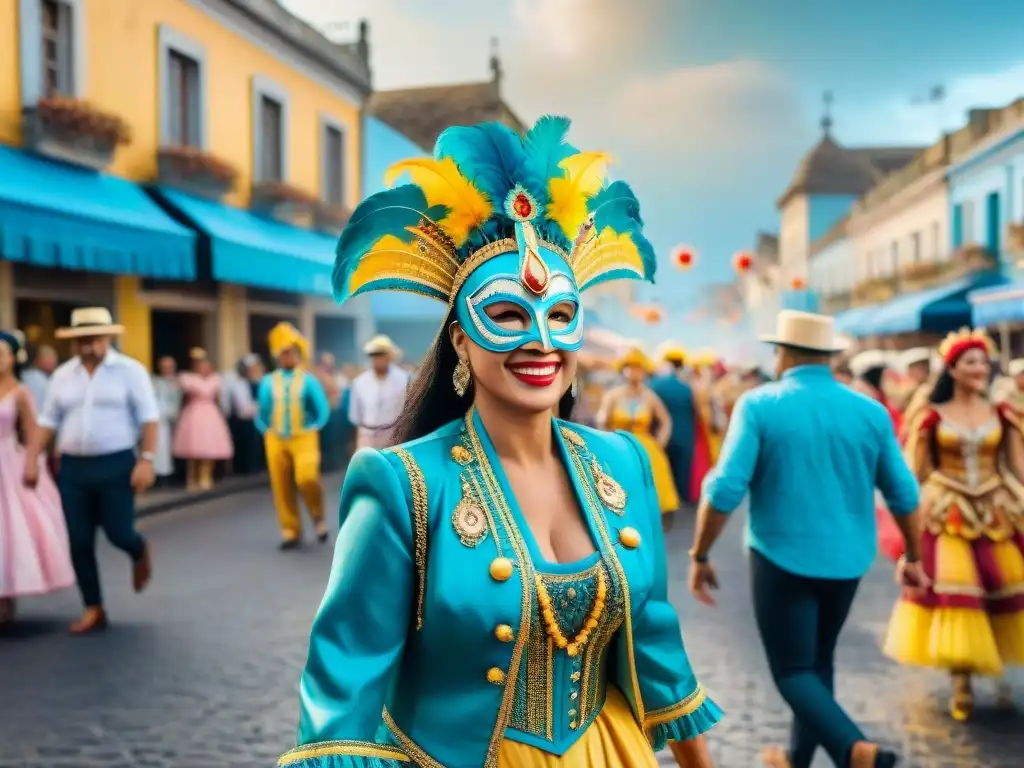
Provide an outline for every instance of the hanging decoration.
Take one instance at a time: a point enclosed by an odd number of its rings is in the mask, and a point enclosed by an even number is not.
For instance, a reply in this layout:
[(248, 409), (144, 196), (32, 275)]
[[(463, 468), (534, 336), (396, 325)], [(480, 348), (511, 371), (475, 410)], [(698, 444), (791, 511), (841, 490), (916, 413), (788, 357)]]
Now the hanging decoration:
[(652, 304), (644, 305), (637, 304), (631, 307), (630, 311), (633, 316), (645, 323), (649, 325), (656, 325), (664, 320), (664, 311), (660, 306)]
[(673, 251), (672, 259), (676, 267), (681, 270), (688, 271), (695, 266), (697, 259), (697, 255), (695, 250), (692, 246), (686, 245), (678, 245)]
[(791, 279), (790, 284), (790, 288), (795, 291), (800, 291), (806, 289), (806, 282), (801, 276), (796, 276)]
[(752, 268), (754, 264), (754, 256), (748, 251), (740, 251), (733, 255), (733, 267), (737, 274), (744, 275), (748, 273)]

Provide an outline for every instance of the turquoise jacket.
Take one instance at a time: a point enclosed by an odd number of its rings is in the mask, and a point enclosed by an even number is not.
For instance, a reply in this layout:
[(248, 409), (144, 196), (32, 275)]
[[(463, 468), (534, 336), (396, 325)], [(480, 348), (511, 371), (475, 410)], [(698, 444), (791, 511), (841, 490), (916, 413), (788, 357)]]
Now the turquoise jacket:
[(322, 430), (331, 416), (330, 405), (323, 387), (314, 373), (303, 369), (279, 369), (265, 375), (260, 382), (257, 394), (257, 411), (254, 422), (260, 434), (272, 431), (282, 438), (289, 438), (305, 432)]
[[(536, 563), (541, 558), (477, 414), (469, 415), (411, 443), (382, 451), (363, 449), (352, 459), (341, 495), (341, 522), (330, 581), (312, 629), (308, 659), (301, 678), (298, 747), (283, 755), (278, 765), (306, 768), (396, 768), (405, 764), (431, 768), (494, 768), (500, 747), (524, 707), (547, 707), (549, 723), (570, 706), (525, 670), (537, 647), (527, 647), (537, 619)], [(584, 679), (592, 675), (620, 688), (656, 750), (668, 740), (690, 740), (713, 726), (722, 715), (694, 676), (683, 645), (677, 613), (668, 601), (666, 560), (658, 504), (646, 453), (631, 435), (601, 432), (555, 420), (555, 435), (594, 541), (623, 606), (621, 623), (607, 639), (607, 656), (582, 654)], [(598, 703), (587, 719), (563, 729), (550, 741), (516, 737), (562, 755), (601, 711)]]

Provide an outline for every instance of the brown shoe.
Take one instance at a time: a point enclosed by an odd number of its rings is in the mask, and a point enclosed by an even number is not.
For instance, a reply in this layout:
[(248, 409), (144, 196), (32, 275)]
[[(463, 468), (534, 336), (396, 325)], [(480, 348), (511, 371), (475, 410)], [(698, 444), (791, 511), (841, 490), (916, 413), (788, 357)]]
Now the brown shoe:
[(791, 764), (786, 751), (783, 747), (776, 745), (772, 745), (763, 748), (761, 754), (761, 759), (765, 768), (791, 768)]
[(133, 585), (135, 592), (140, 593), (148, 584), (151, 577), (151, 562), (148, 543), (144, 542), (142, 555), (133, 565), (132, 573)]
[(74, 635), (84, 635), (103, 631), (108, 628), (108, 624), (107, 617), (103, 608), (98, 606), (92, 606), (86, 608), (79, 620), (71, 624), (69, 628), (70, 633)]
[(851, 750), (849, 768), (875, 768), (880, 746), (871, 742), (859, 741), (854, 744)]

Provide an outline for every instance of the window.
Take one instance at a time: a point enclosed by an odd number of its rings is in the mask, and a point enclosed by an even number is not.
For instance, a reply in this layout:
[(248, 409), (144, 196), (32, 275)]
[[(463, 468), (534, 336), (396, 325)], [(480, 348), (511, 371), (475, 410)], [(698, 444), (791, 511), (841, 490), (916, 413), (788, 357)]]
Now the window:
[(323, 195), (325, 201), (332, 205), (344, 205), (344, 134), (340, 127), (333, 125), (325, 125), (323, 150), (324, 156)]
[(68, 4), (59, 0), (42, 0), (42, 52), (43, 92), (46, 97), (73, 95), (75, 89), (74, 56), (74, 40), (72, 32), (73, 10)]
[(975, 207), (973, 201), (965, 201), (960, 205), (961, 213), (961, 239), (958, 245), (971, 244), (977, 242), (977, 234), (975, 230)]
[(168, 55), (168, 84), (169, 88), (167, 101), (169, 128), (168, 144), (185, 147), (199, 147), (201, 143), (200, 128), (201, 122), (199, 62), (175, 50), (169, 50)]
[(257, 158), (258, 164), (257, 177), (259, 181), (283, 181), (283, 149), (282, 145), (283, 133), (283, 109), (280, 103), (265, 95), (261, 95), (259, 111), (260, 116), (259, 129), (261, 137), (261, 155)]
[(922, 255), (921, 231), (918, 231), (911, 234), (911, 258), (914, 263), (921, 261)]
[(165, 25), (160, 25), (159, 32), (160, 144), (167, 146), (191, 147), (201, 149), (207, 149), (208, 128), (205, 107), (207, 89), (205, 52), (202, 46)]
[(254, 183), (286, 181), (288, 174), (288, 145), (289, 101), (288, 94), (281, 88), (265, 77), (257, 75), (252, 78), (251, 102), (252, 106), (253, 144), (252, 168)]
[(941, 239), (940, 224), (937, 220), (931, 223), (931, 237), (930, 250), (933, 260), (938, 260), (943, 256), (940, 253), (941, 244), (940, 237)]

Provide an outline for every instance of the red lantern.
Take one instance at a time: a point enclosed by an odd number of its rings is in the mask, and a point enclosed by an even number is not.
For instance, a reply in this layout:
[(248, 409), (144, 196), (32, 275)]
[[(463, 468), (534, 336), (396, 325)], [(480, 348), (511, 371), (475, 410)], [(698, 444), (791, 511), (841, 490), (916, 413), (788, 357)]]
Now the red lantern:
[(745, 275), (753, 267), (754, 261), (753, 255), (746, 251), (740, 251), (735, 254), (733, 258), (733, 266), (738, 275)]
[(677, 268), (686, 271), (692, 269), (696, 262), (697, 258), (696, 254), (693, 248), (687, 245), (676, 246), (673, 252), (673, 260)]
[(805, 280), (801, 277), (798, 276), (791, 279), (790, 284), (791, 289), (797, 291), (802, 290), (806, 288), (806, 284)]

